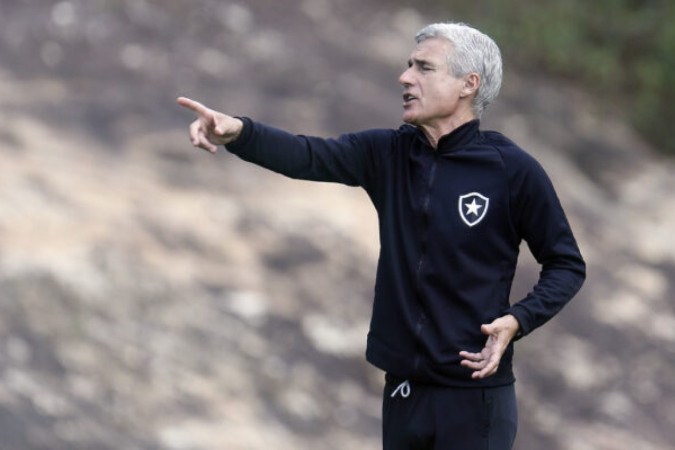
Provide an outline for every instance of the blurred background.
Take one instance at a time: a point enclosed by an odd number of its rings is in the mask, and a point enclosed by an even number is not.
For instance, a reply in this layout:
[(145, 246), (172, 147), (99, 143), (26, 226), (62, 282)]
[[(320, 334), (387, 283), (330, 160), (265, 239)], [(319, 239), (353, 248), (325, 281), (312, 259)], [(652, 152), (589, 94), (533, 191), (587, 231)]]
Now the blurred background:
[[(483, 125), (506, 134), (541, 161), (556, 185), (589, 266), (588, 281), (575, 300), (552, 321), (516, 345), (520, 423), (517, 450), (668, 449), (675, 440), (675, 181), (671, 133), (675, 92), (675, 32), (671, 1), (521, 2), (492, 1), (276, 0), (223, 1), (209, 0), (2, 0), (0, 7), (0, 450), (52, 450), (379, 449), (382, 374), (365, 362), (364, 355), (378, 248), (376, 218), (364, 193), (354, 188), (289, 180), (249, 165), (224, 152), (213, 156), (190, 147), (186, 126), (193, 118), (173, 102), (182, 94), (231, 114), (246, 115), (298, 133), (328, 136), (373, 127), (398, 127), (401, 113), (398, 79), (413, 46), (413, 35), (427, 22), (449, 20), (469, 21), (497, 39), (506, 58), (503, 93), (485, 115)], [(513, 295), (515, 302), (532, 287), (538, 270), (525, 247)]]

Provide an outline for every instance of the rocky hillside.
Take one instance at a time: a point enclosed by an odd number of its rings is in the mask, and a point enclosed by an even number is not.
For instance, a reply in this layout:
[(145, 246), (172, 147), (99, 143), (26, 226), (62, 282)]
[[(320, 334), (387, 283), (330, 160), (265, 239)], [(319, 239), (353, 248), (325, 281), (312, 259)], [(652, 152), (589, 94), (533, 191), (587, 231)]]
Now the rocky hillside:
[[(214, 156), (190, 148), (185, 127), (192, 118), (173, 103), (177, 95), (189, 95), (224, 111), (251, 116), (297, 132), (331, 135), (355, 129), (398, 126), (400, 111), (397, 78), (412, 46), (412, 33), (433, 17), (380, 0), (262, 1), (232, 2), (163, 0), (27, 2), (9, 0), (0, 6), (0, 450), (136, 450), (379, 449), (382, 375), (363, 358), (378, 247), (375, 216), (364, 194), (357, 189), (287, 180), (244, 163), (224, 152)], [(675, 225), (675, 164), (659, 158), (616, 118), (595, 116), (591, 95), (553, 81), (515, 74), (508, 67), (503, 95), (486, 116), (485, 126), (501, 130), (537, 156), (553, 177), (589, 265), (589, 280), (577, 298), (553, 321), (516, 345), (520, 414), (518, 449), (603, 450), (667, 449), (675, 439), (675, 244), (670, 234)], [(537, 270), (525, 248), (513, 300), (535, 282)]]

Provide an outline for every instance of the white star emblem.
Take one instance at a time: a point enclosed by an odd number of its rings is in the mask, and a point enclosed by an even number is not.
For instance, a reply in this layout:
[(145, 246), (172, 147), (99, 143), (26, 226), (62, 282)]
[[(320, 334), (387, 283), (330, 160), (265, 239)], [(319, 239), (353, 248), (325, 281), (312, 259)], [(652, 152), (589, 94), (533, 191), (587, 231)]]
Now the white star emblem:
[(467, 209), (466, 215), (473, 214), (477, 216), (479, 215), (479, 214), (478, 210), (484, 206), (477, 203), (475, 197), (472, 202), (473, 203), (468, 203), (464, 205)]
[(490, 199), (478, 192), (472, 192), (460, 196), (457, 205), (460, 218), (464, 223), (470, 227), (474, 226), (481, 222), (485, 217), (489, 208)]

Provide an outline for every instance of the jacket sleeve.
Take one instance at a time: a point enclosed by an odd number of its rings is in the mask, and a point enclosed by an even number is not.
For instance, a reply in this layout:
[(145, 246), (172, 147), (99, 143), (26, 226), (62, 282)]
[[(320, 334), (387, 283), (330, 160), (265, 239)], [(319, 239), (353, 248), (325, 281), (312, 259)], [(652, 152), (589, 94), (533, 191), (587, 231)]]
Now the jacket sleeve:
[(521, 326), (517, 338), (524, 336), (545, 323), (561, 310), (578, 291), (585, 280), (586, 268), (570, 226), (551, 181), (540, 164), (530, 157), (526, 157), (526, 163), (513, 180), (512, 191), (512, 212), (517, 232), (526, 241), (531, 252), (541, 267), (538, 281), (530, 293), (523, 299), (512, 305), (507, 313), (514, 315)]
[(373, 179), (376, 168), (377, 149), (378, 133), (383, 135), (384, 131), (370, 131), (343, 135), (336, 139), (328, 139), (292, 134), (282, 130), (255, 122), (247, 118), (241, 118), (245, 125), (239, 138), (226, 146), (227, 150), (244, 160), (292, 178), (315, 181), (335, 182), (353, 186), (369, 187)]

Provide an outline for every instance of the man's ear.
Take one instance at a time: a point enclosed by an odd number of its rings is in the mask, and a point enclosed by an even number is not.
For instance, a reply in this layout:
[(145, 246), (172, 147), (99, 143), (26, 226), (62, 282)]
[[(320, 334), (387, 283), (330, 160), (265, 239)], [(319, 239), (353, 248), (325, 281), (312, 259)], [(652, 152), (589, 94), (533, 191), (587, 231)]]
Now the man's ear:
[(480, 86), (480, 76), (476, 73), (470, 73), (464, 77), (464, 87), (460, 93), (460, 97), (465, 97), (473, 95), (477, 92)]

